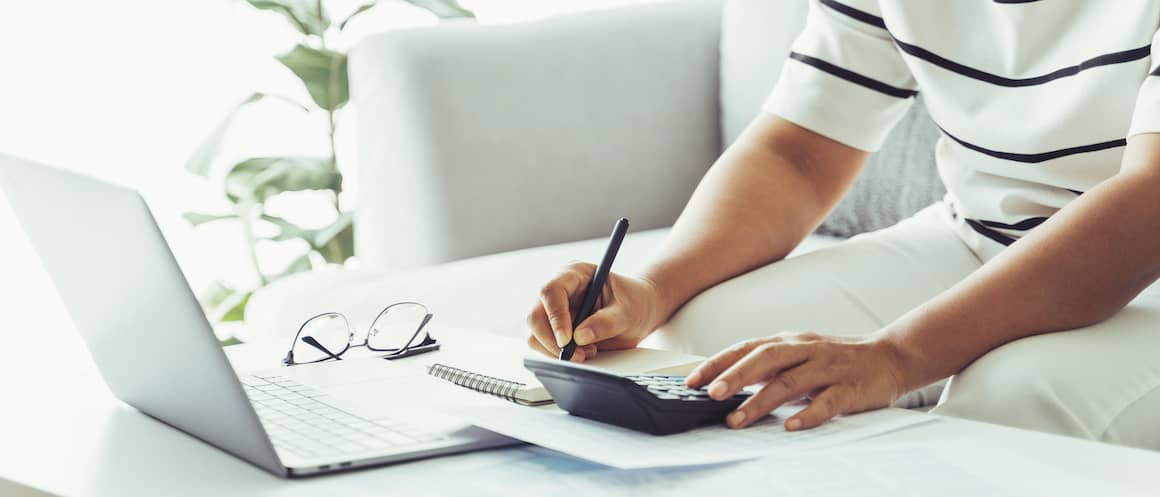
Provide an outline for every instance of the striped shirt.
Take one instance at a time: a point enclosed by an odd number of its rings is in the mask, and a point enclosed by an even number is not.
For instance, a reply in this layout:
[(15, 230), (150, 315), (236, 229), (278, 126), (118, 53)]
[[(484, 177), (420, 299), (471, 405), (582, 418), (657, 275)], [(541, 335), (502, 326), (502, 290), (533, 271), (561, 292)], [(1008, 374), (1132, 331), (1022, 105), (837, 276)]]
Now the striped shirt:
[(796, 41), (764, 110), (862, 151), (876, 151), (921, 91), (930, 116), (942, 131), (935, 157), (960, 236), (980, 256), (987, 260), (1090, 188), (1118, 172), (1128, 136), (1160, 130), (1160, 0), (812, 0), (807, 25)]

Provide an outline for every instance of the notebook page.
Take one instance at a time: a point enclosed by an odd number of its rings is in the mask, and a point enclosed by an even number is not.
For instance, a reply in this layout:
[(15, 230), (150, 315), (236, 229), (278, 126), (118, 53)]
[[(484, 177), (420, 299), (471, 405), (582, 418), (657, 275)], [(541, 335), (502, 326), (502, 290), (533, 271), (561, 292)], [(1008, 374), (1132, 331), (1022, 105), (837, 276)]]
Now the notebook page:
[[(532, 373), (523, 367), (523, 359), (530, 356), (541, 357), (522, 342), (509, 338), (480, 332), (469, 335), (462, 334), (444, 344), (439, 352), (431, 353), (423, 362), (423, 367), (438, 364), (500, 379), (524, 384), (516, 396), (522, 400), (532, 402), (550, 399), (549, 395)], [(685, 375), (705, 359), (699, 356), (646, 348), (636, 348), (616, 351), (601, 351), (596, 358), (585, 363), (618, 374), (662, 374)]]
[[(508, 338), (497, 337), (484, 343), (473, 344), (469, 347), (458, 350), (447, 346), (428, 360), (427, 364), (441, 364), (489, 376), (532, 385), (539, 385), (534, 375), (522, 366), (525, 357), (543, 357), (527, 349), (526, 345)], [(617, 374), (662, 374), (685, 375), (705, 359), (699, 356), (646, 348), (599, 352), (595, 359), (584, 363)]]

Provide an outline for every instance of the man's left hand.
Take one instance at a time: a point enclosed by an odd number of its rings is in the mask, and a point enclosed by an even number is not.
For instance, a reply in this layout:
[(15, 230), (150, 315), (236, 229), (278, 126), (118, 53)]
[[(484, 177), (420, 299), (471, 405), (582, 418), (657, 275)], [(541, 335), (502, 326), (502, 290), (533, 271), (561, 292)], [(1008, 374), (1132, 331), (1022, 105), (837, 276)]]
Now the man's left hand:
[(732, 428), (742, 428), (757, 421), (782, 404), (806, 397), (812, 399), (808, 407), (785, 421), (785, 429), (792, 430), (813, 428), (838, 415), (860, 412), (888, 406), (905, 392), (903, 384), (898, 351), (893, 344), (879, 337), (836, 337), (809, 333), (789, 332), (739, 343), (713, 356), (693, 371), (685, 381), (691, 388), (709, 384), (709, 396), (717, 400), (727, 399), (749, 385), (760, 384), (762, 388), (726, 417), (727, 425)]

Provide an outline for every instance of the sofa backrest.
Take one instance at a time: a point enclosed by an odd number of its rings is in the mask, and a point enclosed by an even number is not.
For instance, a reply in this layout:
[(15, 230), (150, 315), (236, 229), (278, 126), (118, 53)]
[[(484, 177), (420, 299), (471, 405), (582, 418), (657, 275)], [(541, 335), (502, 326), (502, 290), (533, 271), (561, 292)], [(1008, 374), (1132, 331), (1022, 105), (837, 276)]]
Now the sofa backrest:
[[(804, 26), (810, 3), (806, 0), (726, 0), (722, 16), (721, 53), (721, 102), (722, 142), (727, 145), (732, 142), (757, 114), (777, 79), (794, 39)], [(818, 232), (840, 236), (848, 236), (889, 226), (942, 197), (945, 191), (938, 176), (934, 160), (934, 146), (940, 132), (929, 117), (920, 99), (890, 136), (881, 150), (874, 154), (852, 191), (820, 228)]]
[(606, 236), (617, 217), (630, 217), (635, 231), (672, 225), (705, 171), (720, 152), (718, 88), (720, 5), (716, 0), (697, 0), (640, 5), (517, 24), (462, 24), (385, 33), (366, 38), (350, 54), (351, 93), (358, 121), (359, 169), (356, 214), (356, 252), (368, 268), (400, 269), (535, 246)]

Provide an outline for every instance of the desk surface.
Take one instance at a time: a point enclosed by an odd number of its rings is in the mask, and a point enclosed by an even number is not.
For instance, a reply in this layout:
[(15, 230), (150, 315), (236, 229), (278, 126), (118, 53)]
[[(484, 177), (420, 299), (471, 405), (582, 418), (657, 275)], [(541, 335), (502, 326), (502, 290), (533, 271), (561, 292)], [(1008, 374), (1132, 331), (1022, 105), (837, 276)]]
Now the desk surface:
[[(460, 455), (303, 480), (281, 480), (142, 414), (115, 399), (93, 369), (63, 375), (34, 377), (0, 382), (0, 393), (6, 401), (0, 412), (0, 477), (67, 497), (98, 496), (125, 497), (235, 495), (271, 496), (324, 495), (381, 495), (389, 489), (408, 489), (414, 493), (436, 493), (447, 475), (488, 475), (490, 470), (519, 461), (536, 463), (524, 466), (551, 474), (571, 472), (587, 463), (531, 447), (517, 447)], [(1154, 493), (1160, 488), (1160, 453), (1126, 448), (941, 417), (938, 421), (859, 442), (863, 446), (902, 442), (931, 444), (970, 442), (1014, 452), (1025, 458), (1078, 476), (1117, 483), (1129, 488)], [(480, 481), (518, 493), (521, 485)], [(230, 354), (238, 360), (253, 352), (241, 347)], [(970, 468), (972, 455), (953, 461)]]

